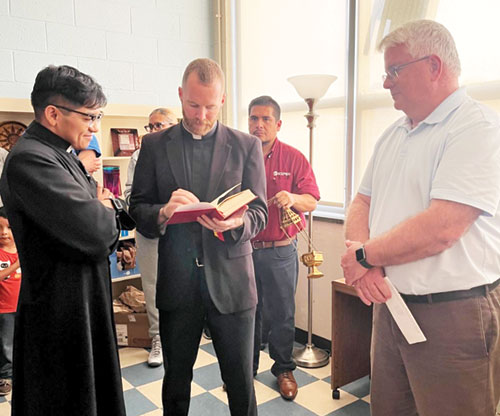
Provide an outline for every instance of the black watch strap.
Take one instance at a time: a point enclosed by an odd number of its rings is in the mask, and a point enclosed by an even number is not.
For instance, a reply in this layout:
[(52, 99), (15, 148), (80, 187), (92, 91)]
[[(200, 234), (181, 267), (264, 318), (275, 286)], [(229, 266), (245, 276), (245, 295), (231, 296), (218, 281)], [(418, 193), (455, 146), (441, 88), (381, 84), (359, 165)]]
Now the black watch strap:
[(359, 264), (368, 269), (370, 269), (374, 267), (366, 261), (366, 254), (365, 250), (364, 245), (362, 246), (356, 250), (355, 255), (356, 253), (356, 259)]
[(370, 269), (374, 267), (365, 260), (360, 260), (359, 263), (364, 267), (368, 269)]

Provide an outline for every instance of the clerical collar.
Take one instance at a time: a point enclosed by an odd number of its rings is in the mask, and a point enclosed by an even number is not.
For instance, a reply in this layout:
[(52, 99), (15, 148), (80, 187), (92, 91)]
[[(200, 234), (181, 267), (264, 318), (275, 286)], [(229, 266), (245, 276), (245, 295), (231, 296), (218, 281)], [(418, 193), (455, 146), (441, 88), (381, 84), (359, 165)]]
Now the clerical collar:
[(68, 151), (68, 148), (71, 146), (69, 142), (54, 133), (38, 122), (38, 121), (34, 120), (28, 127), (26, 131), (27, 134), (31, 133), (35, 135), (37, 139), (47, 142), (56, 147), (65, 151)]
[(209, 132), (203, 136), (192, 133), (187, 127), (183, 119), (182, 124), (183, 128), (191, 135), (193, 139), (198, 140), (202, 140), (203, 138), (207, 138), (212, 137), (215, 133), (218, 123), (218, 121), (217, 121)]

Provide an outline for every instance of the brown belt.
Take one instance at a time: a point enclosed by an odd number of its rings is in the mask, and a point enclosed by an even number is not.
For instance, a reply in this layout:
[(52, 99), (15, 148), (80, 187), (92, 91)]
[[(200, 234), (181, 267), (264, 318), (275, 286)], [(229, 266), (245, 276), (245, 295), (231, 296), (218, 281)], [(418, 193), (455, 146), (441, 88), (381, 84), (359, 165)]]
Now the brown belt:
[(425, 295), (413, 295), (401, 294), (402, 298), (409, 303), (432, 303), (450, 301), (470, 298), (474, 297), (485, 296), (489, 292), (496, 288), (500, 283), (500, 278), (498, 280), (490, 284), (474, 287), (468, 290), (462, 290), (446, 292), (443, 292)]
[(279, 247), (290, 245), (294, 240), (295, 242), (295, 238), (291, 239), (290, 241), (290, 239), (275, 241), (254, 241), (252, 242), (252, 246), (255, 250), (268, 248)]

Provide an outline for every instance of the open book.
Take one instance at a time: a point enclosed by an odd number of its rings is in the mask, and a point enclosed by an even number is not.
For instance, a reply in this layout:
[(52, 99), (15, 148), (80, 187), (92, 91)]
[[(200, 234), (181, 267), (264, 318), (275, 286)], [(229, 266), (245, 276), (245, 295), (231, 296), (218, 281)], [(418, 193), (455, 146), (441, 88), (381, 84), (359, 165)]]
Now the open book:
[(175, 224), (193, 222), (202, 215), (206, 215), (212, 218), (223, 220), (227, 218), (244, 206), (258, 197), (249, 189), (240, 192), (232, 195), (226, 198), (219, 203), (218, 201), (240, 185), (240, 182), (226, 191), (211, 202), (201, 202), (193, 204), (189, 204), (178, 207), (165, 224)]

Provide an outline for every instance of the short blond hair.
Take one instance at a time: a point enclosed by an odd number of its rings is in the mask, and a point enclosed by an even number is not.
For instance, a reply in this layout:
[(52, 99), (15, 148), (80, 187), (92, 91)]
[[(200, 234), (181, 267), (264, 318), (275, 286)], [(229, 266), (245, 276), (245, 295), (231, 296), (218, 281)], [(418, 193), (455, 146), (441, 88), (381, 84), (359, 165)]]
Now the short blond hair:
[(450, 32), (440, 23), (430, 20), (415, 20), (407, 23), (391, 32), (383, 38), (378, 46), (379, 51), (384, 52), (386, 49), (400, 45), (405, 45), (411, 56), (415, 59), (429, 55), (436, 55), (440, 57), (442, 61), (452, 74), (458, 77), (461, 72), (461, 64), (454, 40)]
[(211, 84), (219, 80), (224, 91), (225, 78), (224, 74), (219, 64), (213, 60), (208, 58), (199, 58), (189, 63), (184, 72), (182, 80), (182, 87), (184, 88), (188, 78), (191, 73), (195, 72), (198, 76), (199, 80), (202, 84)]

